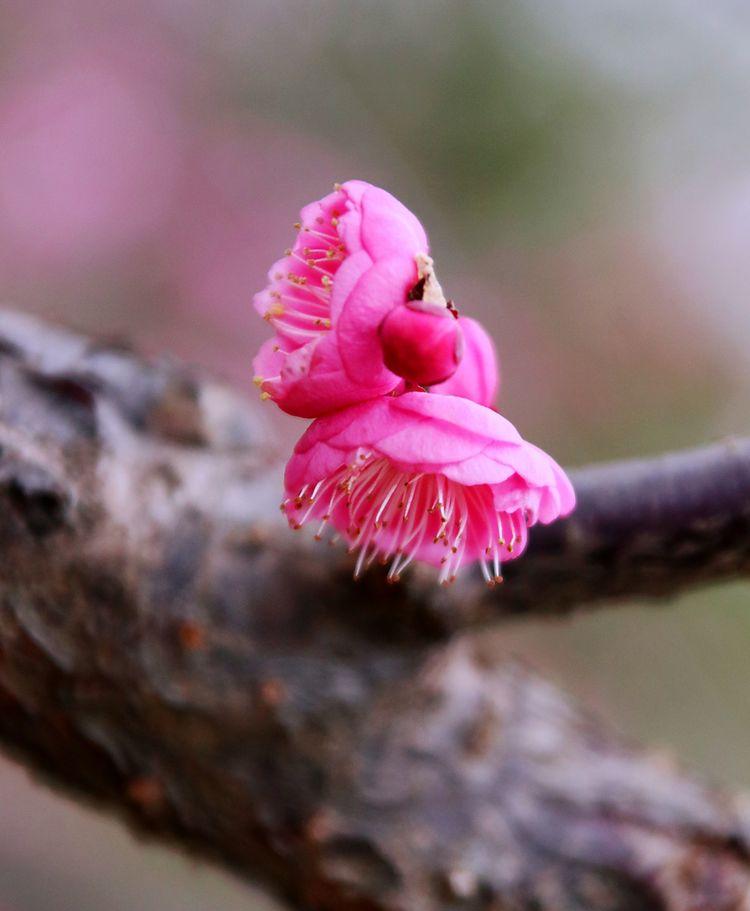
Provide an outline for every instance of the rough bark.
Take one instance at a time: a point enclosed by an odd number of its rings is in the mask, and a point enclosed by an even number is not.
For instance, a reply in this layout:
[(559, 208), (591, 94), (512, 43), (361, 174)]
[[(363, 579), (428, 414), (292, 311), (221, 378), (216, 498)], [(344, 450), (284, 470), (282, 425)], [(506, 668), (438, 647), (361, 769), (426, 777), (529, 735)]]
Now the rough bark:
[(600, 595), (659, 594), (674, 590), (674, 571), (687, 568), (688, 584), (745, 572), (748, 565), (748, 444), (585, 471), (575, 477), (582, 503), (576, 519), (540, 538), (503, 590), (487, 594), (470, 583), (446, 593), (419, 573), (406, 585), (387, 587), (377, 572), (354, 585), (346, 557), (287, 534), (276, 515), (278, 475), (271, 442), (253, 410), (220, 386), (166, 362), (145, 363), (125, 350), (101, 346), (7, 313), (0, 322), (0, 732), (5, 745), (63, 785), (118, 811), (138, 827), (262, 877), (303, 908), (371, 911), (473, 909), (540, 911), (750, 909), (750, 823), (741, 801), (700, 784), (665, 760), (628, 744), (534, 673), (509, 659), (486, 664), (471, 635), (451, 635), (462, 624), (514, 611), (549, 611)]

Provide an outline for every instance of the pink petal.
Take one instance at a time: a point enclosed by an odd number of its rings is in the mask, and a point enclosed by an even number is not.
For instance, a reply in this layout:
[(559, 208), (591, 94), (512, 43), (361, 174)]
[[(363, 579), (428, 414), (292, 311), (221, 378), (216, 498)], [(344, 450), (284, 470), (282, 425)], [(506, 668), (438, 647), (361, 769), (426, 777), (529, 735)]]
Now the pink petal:
[(373, 262), (367, 251), (361, 250), (346, 258), (337, 271), (331, 297), (331, 318), (333, 322), (337, 323), (345, 304), (360, 278), (372, 267)]
[(489, 407), (494, 407), (499, 387), (499, 364), (494, 343), (483, 327), (475, 320), (460, 316), (459, 323), (463, 331), (464, 345), (463, 356), (454, 374), (447, 380), (431, 387), (431, 391), (438, 394), (460, 396)]
[(399, 409), (430, 417), (438, 421), (449, 422), (466, 431), (485, 437), (488, 442), (495, 441), (521, 443), (521, 436), (510, 421), (488, 408), (457, 396), (442, 396), (413, 392), (400, 396), (395, 400)]
[(362, 211), (361, 236), (362, 244), (374, 260), (390, 257), (407, 255), (413, 258), (417, 253), (429, 253), (429, 246), (427, 236), (419, 220), (406, 207), (390, 194), (378, 187), (371, 187), (364, 194), (361, 201)]
[(344, 367), (351, 379), (363, 384), (371, 380), (379, 383), (384, 381), (384, 375), (395, 376), (384, 366), (378, 331), (382, 319), (394, 306), (406, 300), (408, 292), (417, 280), (416, 262), (406, 257), (399, 256), (377, 261), (358, 281), (343, 306), (337, 325)]
[(277, 377), (280, 373), (284, 365), (286, 359), (284, 354), (278, 349), (274, 339), (268, 339), (261, 347), (253, 361), (253, 368), (255, 376), (260, 376), (267, 378)]

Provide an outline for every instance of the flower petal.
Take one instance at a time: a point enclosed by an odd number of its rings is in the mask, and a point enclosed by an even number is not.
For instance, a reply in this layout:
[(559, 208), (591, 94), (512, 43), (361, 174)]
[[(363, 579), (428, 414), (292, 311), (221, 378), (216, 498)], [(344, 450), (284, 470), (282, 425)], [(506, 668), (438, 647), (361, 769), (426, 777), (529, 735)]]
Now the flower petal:
[(431, 391), (439, 394), (460, 396), (489, 407), (494, 407), (499, 388), (499, 363), (494, 343), (484, 328), (476, 320), (462, 316), (459, 320), (463, 333), (464, 346), (463, 355), (456, 371), (449, 379), (431, 387)]
[(394, 376), (384, 365), (378, 330), (383, 317), (397, 304), (406, 300), (408, 292), (417, 279), (416, 263), (407, 257), (398, 256), (378, 261), (360, 277), (344, 304), (339, 317), (337, 327), (341, 348), (342, 363), (351, 380), (364, 384), (370, 379), (378, 383), (383, 382), (385, 373)]

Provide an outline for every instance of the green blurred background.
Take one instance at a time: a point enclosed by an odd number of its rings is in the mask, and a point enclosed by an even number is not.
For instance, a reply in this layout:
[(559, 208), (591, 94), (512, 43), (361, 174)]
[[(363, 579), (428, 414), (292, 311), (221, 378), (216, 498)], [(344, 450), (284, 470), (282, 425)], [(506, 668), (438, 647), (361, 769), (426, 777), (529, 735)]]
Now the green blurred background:
[[(739, 0), (555, 0), (373, 2), (141, 0), (125, 4), (77, 0), (5, 0), (0, 6), (0, 287), (5, 302), (105, 336), (126, 336), (152, 352), (170, 351), (249, 388), (251, 355), (268, 330), (249, 305), (270, 264), (290, 242), (298, 208), (339, 181), (357, 176), (392, 190), (427, 224), (443, 287), (465, 313), (482, 318), (496, 338), (503, 362), (502, 410), (531, 438), (568, 464), (648, 453), (750, 431), (750, 7)], [(713, 780), (750, 786), (750, 623), (747, 584), (698, 593), (667, 607), (617, 607), (562, 623), (512, 625), (492, 634), (491, 647), (522, 654), (630, 734), (675, 752)], [(4, 759), (0, 764), (0, 907), (8, 911), (269, 908), (268, 899), (221, 872), (135, 841), (117, 825), (44, 790)], [(291, 444), (302, 423), (268, 411), (284, 442)]]

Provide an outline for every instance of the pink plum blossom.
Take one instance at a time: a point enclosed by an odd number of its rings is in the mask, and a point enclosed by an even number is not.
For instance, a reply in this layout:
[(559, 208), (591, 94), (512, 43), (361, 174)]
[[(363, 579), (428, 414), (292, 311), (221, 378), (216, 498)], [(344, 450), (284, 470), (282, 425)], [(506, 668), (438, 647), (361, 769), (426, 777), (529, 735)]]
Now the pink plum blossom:
[(284, 511), (293, 528), (316, 522), (319, 536), (330, 523), (358, 554), (356, 574), (377, 557), (391, 563), (388, 578), (394, 581), (415, 558), (440, 568), (440, 582), (451, 582), (462, 565), (478, 562), (489, 585), (501, 579), (501, 563), (521, 555), (527, 543), (527, 529), (538, 521), (545, 524), (571, 512), (575, 504), (574, 490), (562, 469), (544, 452), (522, 439), (512, 424), (491, 409), (457, 396), (410, 391), (399, 396), (383, 396), (316, 420), (298, 442), (286, 469)]
[(431, 392), (459, 396), (489, 407), (494, 407), (498, 395), (500, 382), (499, 369), (499, 362), (494, 344), (485, 329), (476, 320), (461, 316), (458, 322), (462, 331), (463, 353), (457, 368), (450, 378), (432, 387)]
[[(268, 286), (255, 297), (255, 308), (272, 324), (276, 335), (263, 345), (254, 362), (256, 381), (265, 397), (273, 399), (285, 412), (302, 417), (315, 417), (390, 392), (401, 386), (405, 374), (396, 372), (410, 360), (409, 340), (416, 346), (421, 336), (418, 331), (402, 335), (397, 357), (385, 361), (379, 328), (390, 312), (410, 300), (424, 302), (424, 307), (449, 308), (434, 274), (427, 237), (418, 219), (388, 192), (354, 179), (336, 187), (332, 193), (301, 211), (296, 242), (270, 270)], [(420, 374), (436, 380), (445, 379), (457, 365), (456, 349), (448, 339), (452, 362), (447, 364), (444, 350), (440, 346), (432, 352), (437, 364), (425, 363), (429, 353), (415, 349), (412, 354), (420, 363)], [(415, 310), (415, 320), (430, 325), (435, 317)]]

